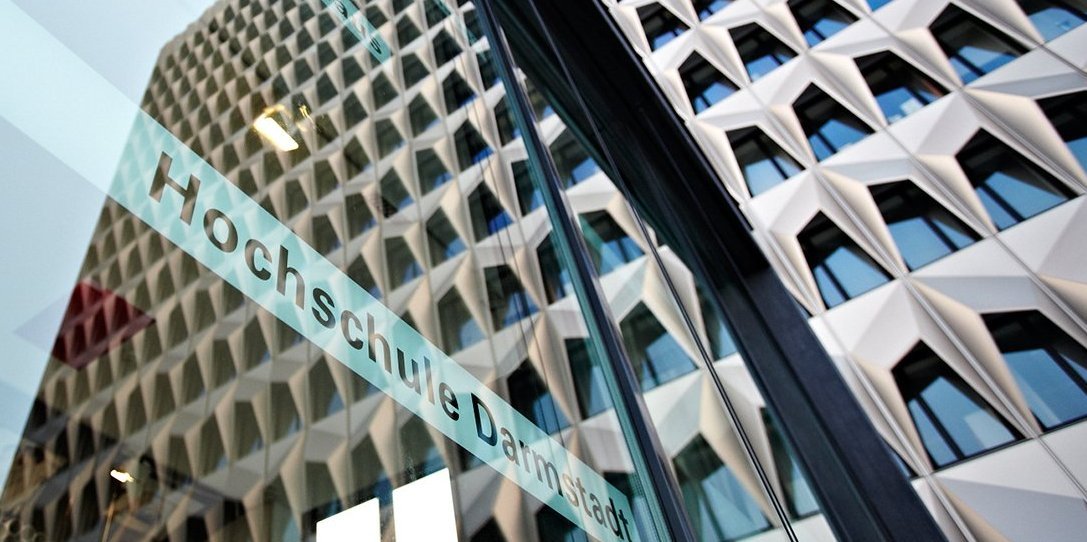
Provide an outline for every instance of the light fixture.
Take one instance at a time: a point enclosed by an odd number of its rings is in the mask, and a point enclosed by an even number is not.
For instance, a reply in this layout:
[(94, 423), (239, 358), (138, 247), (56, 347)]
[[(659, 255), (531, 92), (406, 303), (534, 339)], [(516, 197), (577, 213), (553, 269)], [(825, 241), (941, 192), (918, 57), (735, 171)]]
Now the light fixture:
[(277, 105), (268, 108), (255, 120), (253, 126), (255, 130), (278, 150), (284, 152), (295, 150), (299, 148), (299, 144), (288, 132), (284, 127), (293, 125), (283, 105)]
[(120, 482), (125, 484), (130, 483), (135, 481), (135, 478), (129, 473), (125, 471), (116, 469), (112, 469), (110, 472), (110, 476)]

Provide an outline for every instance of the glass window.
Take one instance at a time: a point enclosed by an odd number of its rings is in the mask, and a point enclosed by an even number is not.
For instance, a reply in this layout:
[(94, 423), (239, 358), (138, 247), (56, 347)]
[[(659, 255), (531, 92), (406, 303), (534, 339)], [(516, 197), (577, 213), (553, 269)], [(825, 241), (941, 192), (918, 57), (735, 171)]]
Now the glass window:
[(413, 132), (416, 135), (421, 134), (431, 127), (438, 123), (438, 119), (433, 110), (421, 95), (413, 99), (409, 106), (409, 116)]
[(1087, 21), (1087, 1), (1083, 0), (1018, 0), (1019, 4), (1046, 41), (1051, 40), (1077, 27)]
[(386, 255), (389, 285), (390, 289), (394, 289), (423, 274), (423, 270), (405, 241), (402, 237), (397, 237), (386, 240)]
[(436, 153), (431, 149), (425, 149), (418, 152), (416, 156), (418, 177), (421, 189), (424, 194), (450, 181), (453, 177)]
[(790, 446), (778, 428), (778, 424), (767, 408), (761, 408), (761, 412), (763, 421), (773, 454), (774, 462), (791, 517), (796, 518), (805, 517), (819, 512), (819, 507), (814, 495), (800, 467)]
[(1005, 229), (1068, 200), (1073, 196), (1068, 188), (1028, 159), (985, 131), (979, 131), (956, 156), (959, 163), (981, 201), (998, 229)]
[(873, 131), (868, 126), (842, 105), (813, 84), (798, 98), (793, 107), (807, 136), (812, 149), (817, 159), (821, 161), (865, 137)]
[(499, 131), (501, 141), (503, 145), (507, 144), (520, 136), (520, 129), (516, 126), (511, 112), (509, 109), (506, 98), (504, 96), (495, 107), (494, 112)]
[(431, 266), (435, 266), (463, 252), (466, 248), (465, 243), (455, 230), (443, 211), (439, 210), (427, 221), (426, 227), (430, 251)]
[(559, 262), (555, 247), (549, 234), (539, 246), (537, 252), (545, 290), (549, 303), (553, 303), (566, 296), (571, 290), (571, 280), (569, 270)]
[(695, 365), (682, 349), (679, 344), (663, 327), (652, 313), (643, 303), (639, 303), (620, 323), (621, 334), (636, 377), (639, 380), (643, 393), (685, 374), (695, 369)]
[(569, 361), (579, 406), (583, 417), (588, 418), (600, 413), (612, 406), (610, 397), (607, 392), (603, 370), (598, 363), (594, 363), (590, 354), (588, 339), (565, 339), (565, 350)]
[(365, 109), (361, 102), (354, 93), (350, 93), (344, 100), (342, 106), (345, 124), (349, 128), (355, 126), (367, 118), (367, 114)]
[(1043, 427), (1050, 429), (1087, 416), (1087, 350), (1037, 310), (983, 315), (984, 320), (1036, 418)]
[[(410, 88), (425, 78), (429, 75), (429, 71), (416, 55), (411, 54), (404, 57), (401, 63), (402, 67), (405, 88)], [(411, 21), (404, 17), (403, 21)]]
[(696, 113), (700, 113), (735, 92), (738, 88), (712, 65), (697, 53), (693, 53), (679, 69), (680, 76), (692, 105)]
[(475, 99), (476, 95), (460, 75), (453, 71), (443, 80), (442, 87), (445, 103), (447, 113), (451, 113)]
[(611, 217), (606, 211), (597, 211), (584, 214), (580, 216), (581, 228), (595, 265), (599, 274), (604, 275), (621, 266), (643, 255), (642, 251), (635, 242)]
[(869, 6), (873, 11), (877, 10), (887, 4), (893, 0), (866, 0)]
[(716, 13), (731, 3), (731, 0), (693, 0), (693, 6), (700, 20), (703, 20)]
[(375, 78), (372, 84), (372, 92), (374, 97), (375, 109), (379, 109), (392, 101), (398, 94), (387, 77), (383, 74), (378, 74)]
[(384, 157), (404, 145), (405, 141), (399, 131), (391, 121), (387, 120), (381, 120), (376, 123), (377, 140), (379, 156)]
[(858, 58), (856, 62), (883, 113), (888, 122), (893, 123), (918, 110), (946, 94), (946, 90), (933, 80), (893, 53), (883, 52)]
[(485, 268), (485, 278), (493, 328), (497, 331), (513, 324), (537, 312), (537, 307), (525, 290), (520, 280), (507, 265), (503, 265)]
[(407, 468), (401, 473), (404, 482), (409, 482), (444, 469), (445, 465), (442, 457), (421, 418), (413, 417), (400, 430), (400, 451), (402, 463)]
[(397, 24), (397, 38), (401, 48), (402, 49), (421, 35), (420, 32), (409, 17), (402, 17)]
[(511, 169), (513, 178), (518, 195), (519, 205), (522, 215), (526, 215), (536, 208), (542, 206), (542, 196), (532, 180), (530, 172), (527, 165), (527, 161), (523, 161), (512, 162)]
[(563, 516), (548, 506), (544, 506), (535, 514), (538, 537), (540, 541), (557, 542), (589, 542), (589, 538), (584, 531), (578, 528)]
[(531, 103), (537, 122), (554, 114), (554, 110), (547, 99), (539, 89), (530, 79), (525, 79), (525, 85), (526, 93)]
[(438, 303), (437, 308), (441, 324), (442, 338), (442, 349), (449, 354), (453, 354), (485, 338), (482, 328), (475, 321), (461, 297), (455, 289), (451, 289)]
[(696, 289), (699, 304), (710, 346), (710, 351), (715, 359), (720, 359), (732, 354), (737, 351), (733, 338), (725, 325), (724, 319), (708, 297), (704, 295), (702, 289)]
[(552, 434), (569, 426), (568, 420), (558, 407), (547, 385), (541, 378), (530, 361), (526, 360), (507, 379), (510, 403), (515, 409), (547, 433)]
[(407, 190), (399, 177), (394, 170), (390, 170), (380, 181), (380, 190), (383, 213), (384, 217), (390, 217), (413, 203), (414, 201), (411, 195)]
[(658, 3), (654, 3), (638, 8), (638, 13), (647, 39), (652, 50), (659, 49), (689, 28), (670, 11)]
[(373, 215), (370, 208), (364, 199), (361, 194), (352, 194), (346, 198), (346, 211), (348, 226), (351, 233), (351, 237), (355, 237), (367, 231), (376, 224), (376, 220)]
[(353, 281), (376, 298), (381, 299), (381, 292), (366, 262), (360, 254), (349, 266), (346, 273)]
[(700, 434), (678, 454), (673, 461), (680, 490), (696, 536), (699, 540), (734, 541), (770, 529), (771, 525), (738, 478)]
[(802, 171), (800, 164), (758, 128), (751, 127), (727, 132), (728, 138), (751, 195), (756, 196)]
[(441, 66), (457, 57), (462, 51), (461, 47), (457, 44), (449, 34), (443, 29), (438, 33), (433, 42), (433, 48), (437, 67)]
[(466, 122), (457, 130), (454, 136), (458, 159), (459, 164), (462, 170), (468, 169), (473, 165), (482, 161), (494, 153), (492, 149), (473, 126)]
[(984, 22), (954, 5), (949, 5), (929, 28), (965, 85), (1013, 60), (1025, 52), (1024, 48), (1006, 35)]
[(560, 179), (566, 188), (574, 186), (600, 170), (595, 161), (591, 158), (569, 130), (562, 133), (549, 147)]
[(729, 30), (732, 39), (752, 81), (757, 80), (794, 57), (796, 53), (777, 38), (756, 23), (752, 23)]
[(1039, 105), (1075, 157), (1083, 168), (1087, 171), (1087, 125), (1084, 121), (1087, 117), (1087, 92), (1076, 92), (1039, 100)]
[(793, 0), (788, 3), (795, 19), (809, 46), (814, 46), (842, 30), (857, 20), (854, 15), (832, 0)]
[(910, 181), (902, 181), (874, 186), (870, 189), (873, 197), (907, 266), (913, 270), (973, 243), (979, 239), (978, 235), (954, 215)]
[(889, 281), (892, 277), (881, 267), (848, 236), (823, 214), (819, 212), (797, 237), (827, 308), (832, 308)]
[(479, 241), (503, 229), (513, 222), (498, 200), (487, 186), (482, 182), (469, 197), (468, 201), (475, 239)]
[(936, 467), (941, 467), (1014, 441), (1020, 438), (1008, 424), (957, 374), (923, 343), (919, 343), (893, 370), (895, 381), (930, 458)]

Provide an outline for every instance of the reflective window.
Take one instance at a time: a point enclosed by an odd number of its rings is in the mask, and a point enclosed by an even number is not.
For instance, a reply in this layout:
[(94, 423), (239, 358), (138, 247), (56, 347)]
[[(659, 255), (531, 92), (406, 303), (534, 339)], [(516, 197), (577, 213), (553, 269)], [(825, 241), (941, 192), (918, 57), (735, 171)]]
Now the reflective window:
[[(416, 55), (412, 54), (407, 56), (401, 61), (405, 88), (410, 88), (427, 77), (430, 73), (426, 67), (419, 59)], [(406, 22), (410, 26), (410, 19), (404, 18), (401, 22)]]
[(774, 464), (777, 468), (778, 476), (785, 494), (786, 502), (790, 515), (795, 518), (805, 517), (819, 512), (818, 504), (810, 487), (789, 445), (778, 428), (778, 424), (766, 407), (761, 409), (763, 422), (766, 428), (774, 458)]
[(809, 46), (814, 46), (842, 30), (857, 20), (855, 16), (833, 0), (791, 0), (788, 5)]
[(485, 268), (485, 275), (486, 287), (494, 330), (498, 331), (523, 319), (538, 311), (537, 307), (525, 290), (521, 281), (507, 265)]
[(671, 12), (658, 3), (653, 3), (637, 9), (645, 34), (652, 50), (658, 49), (685, 31), (689, 28)]
[(510, 401), (512, 406), (518, 411), (547, 433), (552, 434), (567, 427), (569, 423), (552, 396), (550, 389), (542, 379), (531, 362), (526, 360), (507, 379)]
[(737, 90), (737, 87), (712, 65), (697, 53), (693, 53), (679, 69), (679, 74), (695, 112), (699, 113), (727, 97)]
[(580, 215), (581, 229), (593, 260), (599, 274), (604, 275), (621, 266), (643, 255), (643, 253), (632, 238), (618, 225), (606, 211), (597, 211)]
[(1010, 147), (985, 131), (979, 131), (956, 156), (959, 163), (989, 215), (998, 229), (1005, 229), (1068, 200), (1072, 197), (1070, 190), (1059, 181)]
[(877, 10), (887, 4), (893, 0), (866, 0), (869, 6), (873, 11)]
[(867, 136), (873, 130), (842, 105), (813, 84), (797, 99), (793, 106), (807, 137), (815, 156), (821, 161)]
[(600, 170), (595, 161), (591, 158), (569, 130), (567, 130), (554, 142), (549, 146), (559, 177), (567, 189), (581, 182)]
[(913, 270), (967, 246), (978, 240), (979, 236), (958, 218), (911, 182), (903, 181), (872, 186), (870, 191), (907, 266)]
[(451, 113), (475, 99), (476, 95), (459, 74), (452, 72), (442, 81), (442, 90), (445, 101), (446, 112)]
[(454, 138), (459, 164), (462, 170), (467, 169), (492, 155), (493, 151), (475, 128), (470, 123), (466, 122), (456, 131)]
[(1087, 1), (1083, 0), (1018, 0), (1019, 4), (1046, 41), (1051, 40), (1077, 27), (1087, 21)]
[(422, 275), (423, 270), (405, 241), (402, 237), (397, 237), (386, 240), (386, 256), (388, 268), (388, 280), (390, 289), (394, 289)]
[(1042, 314), (1036, 311), (989, 314), (983, 316), (986, 324), (1036, 418), (1043, 427), (1050, 429), (1087, 416), (1087, 350)]
[(693, 0), (693, 6), (700, 20), (703, 20), (727, 6), (731, 3), (731, 0)]
[(611, 399), (606, 390), (605, 377), (599, 364), (594, 363), (590, 354), (588, 339), (566, 339), (564, 343), (567, 357), (569, 362), (579, 406), (583, 417), (589, 418), (611, 407)]
[(438, 315), (441, 323), (442, 339), (442, 347), (445, 352), (451, 354), (457, 352), (486, 338), (481, 328), (473, 317), (456, 289), (451, 289), (437, 304)]
[(720, 457), (700, 434), (676, 456), (673, 462), (686, 509), (697, 538), (701, 540), (730, 541), (738, 540), (771, 528), (770, 524), (761, 511), (757, 503), (748, 493), (735, 473), (721, 461)]
[(737, 352), (734, 341), (725, 325), (724, 319), (709, 298), (700, 289), (696, 291), (699, 300), (699, 304), (710, 346), (710, 351), (714, 359), (720, 359)]
[(402, 475), (405, 481), (411, 481), (433, 473), (445, 468), (444, 461), (421, 418), (413, 417), (400, 429), (400, 450), (402, 463), (406, 468)]
[(893, 123), (925, 106), (946, 94), (945, 90), (936, 82), (890, 51), (858, 58), (856, 62), (884, 115), (889, 123)]
[(553, 303), (566, 296), (571, 290), (571, 283), (570, 272), (565, 266), (561, 265), (550, 234), (548, 235), (537, 249), (537, 253), (545, 290), (549, 303)]
[(647, 391), (696, 369), (693, 363), (672, 335), (666, 331), (653, 314), (643, 303), (639, 303), (620, 323), (621, 334), (636, 377), (640, 381), (642, 392)]
[(519, 137), (520, 137), (520, 130), (515, 124), (510, 110), (505, 97), (503, 97), (494, 108), (495, 118), (498, 125), (501, 141), (503, 145)]
[(391, 121), (387, 120), (381, 120), (376, 123), (377, 141), (379, 156), (384, 157), (388, 155), (405, 144), (403, 137), (399, 131)]
[(382, 201), (383, 215), (389, 218), (400, 210), (412, 204), (414, 200), (394, 170), (390, 170), (380, 181), (380, 192)]
[(777, 38), (756, 23), (746, 25), (731, 29), (730, 34), (752, 82), (757, 80), (794, 57), (796, 53)]
[(540, 192), (536, 187), (533, 181), (526, 161), (521, 161), (513, 162), (511, 166), (511, 171), (518, 196), (520, 210), (522, 215), (526, 215), (533, 210), (543, 205), (542, 196)]
[(1087, 92), (1077, 92), (1039, 100), (1039, 105), (1082, 167), (1087, 171), (1087, 123), (1082, 121), (1087, 118)]
[(423, 149), (416, 154), (418, 179), (420, 184), (421, 191), (425, 194), (438, 187), (452, 180), (453, 176), (445, 166), (433, 149)]
[(457, 233), (443, 211), (439, 210), (426, 222), (427, 238), (429, 242), (431, 265), (435, 266), (463, 252), (466, 248), (465, 242)]
[(361, 255), (356, 257), (348, 267), (346, 274), (357, 284), (376, 298), (381, 299), (381, 291), (370, 271), (370, 266)]
[(930, 458), (936, 467), (941, 467), (1014, 441), (1020, 438), (1008, 424), (957, 374), (923, 343), (919, 343), (893, 370), (895, 381)]
[(929, 28), (965, 85), (1013, 60), (1025, 52), (1024, 48), (1009, 37), (976, 17), (953, 5), (949, 5)]
[(540, 541), (569, 542), (590, 542), (585, 532), (579, 529), (563, 516), (549, 507), (544, 506), (535, 515), (538, 536)]
[(461, 47), (457, 44), (449, 34), (443, 28), (436, 36), (433, 42), (433, 47), (436, 64), (439, 66), (443, 65), (457, 57), (462, 51)]
[(397, 24), (397, 39), (402, 49), (421, 35), (419, 29), (413, 23), (411, 18), (407, 17), (402, 17)]
[(802, 171), (800, 164), (757, 127), (751, 127), (727, 132), (728, 138), (751, 195), (756, 196)]
[(797, 237), (827, 308), (832, 308), (889, 281), (891, 277), (865, 252), (847, 235), (824, 215), (819, 212)]
[(431, 127), (438, 123), (438, 119), (433, 110), (421, 95), (414, 98), (409, 106), (409, 117), (414, 135), (421, 134)]
[(513, 222), (491, 190), (482, 182), (469, 197), (468, 202), (475, 238), (478, 241), (500, 231)]

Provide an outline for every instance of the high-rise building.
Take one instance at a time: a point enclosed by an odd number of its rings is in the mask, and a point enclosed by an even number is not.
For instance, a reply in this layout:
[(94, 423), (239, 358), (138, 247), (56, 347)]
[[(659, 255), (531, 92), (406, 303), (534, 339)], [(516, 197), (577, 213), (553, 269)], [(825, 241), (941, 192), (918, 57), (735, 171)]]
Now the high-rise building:
[[(645, 541), (663, 538), (660, 502), (678, 498), (680, 519), (696, 540), (845, 540), (840, 509), (810, 454), (793, 442), (796, 419), (774, 411), (756, 374), (758, 351), (740, 341), (688, 253), (670, 246), (654, 214), (620, 177), (631, 173), (568, 102), (553, 99), (570, 80), (524, 64), (515, 90), (499, 78), (509, 61), (491, 41), (481, 6), (437, 0), (221, 0), (162, 50), (140, 108), (350, 279), (631, 500), (632, 526)], [(897, 465), (947, 540), (1072, 540), (1087, 523), (1087, 292), (1087, 130), (1087, 3), (1081, 1), (599, 0), (610, 34), (636, 60), (690, 139), (664, 142), (702, 155), (809, 327), (785, 332), (814, 335)], [(48, 540), (338, 540), (334, 527), (385, 540), (588, 540), (577, 524), (471, 453), (438, 426), (368, 382), (330, 349), (241, 292), (222, 272), (112, 200), (101, 215), (0, 503), (7, 534)], [(630, 409), (603, 344), (614, 333), (644, 410)], [(655, 483), (642, 456), (659, 453), (668, 483)], [(631, 438), (630, 416), (649, 428), (653, 447)], [(581, 232), (572, 248), (559, 227), (565, 212)], [(611, 322), (598, 322), (589, 288), (599, 294)], [(290, 304), (284, 249), (277, 285)], [(183, 181), (164, 154), (156, 174)], [(596, 274), (588, 284), (575, 264), (580, 256)], [(533, 110), (531, 135), (517, 104)], [(549, 201), (548, 182), (563, 198)]]

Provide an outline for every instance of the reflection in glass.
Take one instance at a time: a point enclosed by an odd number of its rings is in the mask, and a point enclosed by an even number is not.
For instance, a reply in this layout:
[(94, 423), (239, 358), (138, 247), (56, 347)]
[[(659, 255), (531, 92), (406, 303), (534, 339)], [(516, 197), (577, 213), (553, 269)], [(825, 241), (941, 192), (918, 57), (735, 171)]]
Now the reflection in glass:
[(687, 355), (673, 336), (665, 330), (653, 314), (643, 303), (639, 303), (619, 324), (626, 351), (643, 392), (647, 391), (694, 370), (695, 364)]
[(1037, 420), (1046, 428), (1050, 429), (1087, 416), (1087, 350), (1037, 310), (983, 315), (985, 322)]
[(824, 215), (820, 212), (797, 237), (827, 308), (832, 308), (872, 289), (890, 280), (890, 276), (865, 252), (847, 235)]
[(1087, 3), (1083, 0), (1019, 0), (1018, 3), (1047, 42), (1083, 24), (1087, 19)]
[(757, 127), (751, 127), (727, 132), (728, 138), (736, 159), (752, 196), (757, 196), (796, 174), (800, 173), (803, 169), (792, 156), (786, 152)]
[(1038, 103), (1083, 169), (1087, 170), (1087, 124), (1082, 120), (1087, 117), (1087, 92), (1076, 92), (1039, 100)]
[(796, 101), (793, 107), (817, 159), (821, 161), (860, 140), (872, 132), (870, 128), (846, 108), (812, 83)]
[(702, 112), (718, 102), (726, 98), (736, 91), (737, 87), (696, 51), (679, 68), (680, 77), (696, 114)]
[(884, 52), (858, 58), (856, 62), (882, 111), (888, 122), (893, 123), (918, 110), (944, 95), (946, 91), (930, 78), (892, 52)]
[(770, 529), (771, 525), (752, 498), (729, 467), (723, 464), (718, 456), (700, 434), (678, 454), (674, 460), (676, 474), (685, 505), (697, 537), (701, 540), (734, 541)]
[(981, 238), (954, 215), (909, 181), (903, 181), (873, 186), (871, 192), (907, 266), (912, 270), (916, 269), (948, 254), (965, 247)]
[(611, 407), (611, 399), (607, 392), (603, 371), (599, 364), (594, 362), (588, 348), (588, 339), (565, 339), (565, 348), (567, 357), (569, 361), (579, 405), (584, 418), (589, 418)]
[(893, 370), (895, 380), (930, 458), (936, 467), (941, 467), (1017, 440), (1020, 436), (968, 384), (923, 343), (919, 343)]
[(528, 316), (536, 313), (538, 309), (525, 290), (520, 280), (507, 265), (486, 268), (484, 273), (493, 327), (496, 332), (515, 323)]
[(1070, 190), (1059, 181), (1013, 149), (985, 131), (979, 131), (956, 156), (959, 163), (989, 215), (998, 229), (1005, 229), (1064, 202), (1072, 197)]
[(941, 14), (931, 26), (931, 32), (965, 85), (978, 78), (1010, 62), (1025, 52), (1024, 48), (1009, 37), (976, 17), (951, 4)]
[(757, 23), (752, 23), (729, 30), (732, 39), (752, 81), (756, 81), (786, 62), (795, 56), (795, 52)]
[(850, 12), (832, 0), (791, 0), (788, 5), (809, 46), (814, 46), (842, 30), (857, 20)]
[(643, 255), (642, 251), (623, 229), (619, 227), (606, 211), (596, 211), (580, 215), (581, 228), (595, 265), (599, 274), (604, 275), (621, 266)]
[(485, 338), (484, 333), (473, 317), (456, 289), (451, 289), (438, 303), (437, 308), (442, 330), (442, 347), (445, 352), (451, 354), (459, 351)]
[(511, 404), (514, 408), (547, 433), (552, 434), (568, 426), (569, 422), (556, 403), (548, 386), (541, 378), (531, 362), (527, 360), (507, 378), (507, 382)]

